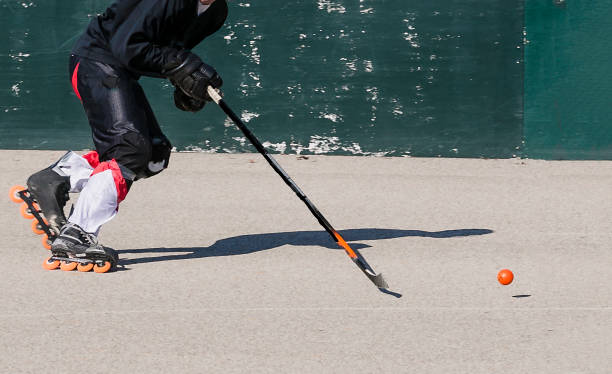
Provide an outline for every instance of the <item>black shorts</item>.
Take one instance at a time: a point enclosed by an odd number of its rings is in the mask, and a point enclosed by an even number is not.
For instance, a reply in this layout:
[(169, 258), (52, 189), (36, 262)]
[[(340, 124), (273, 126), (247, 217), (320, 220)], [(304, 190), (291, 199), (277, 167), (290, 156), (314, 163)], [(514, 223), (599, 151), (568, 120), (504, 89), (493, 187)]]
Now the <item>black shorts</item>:
[(94, 144), (101, 161), (114, 159), (122, 166), (129, 169), (139, 178), (147, 177), (159, 173), (158, 167), (151, 171), (149, 167), (150, 163), (165, 160), (164, 168), (167, 167), (171, 145), (162, 132), (137, 77), (127, 70), (94, 60), (72, 55), (69, 64), (70, 79), (76, 94), (81, 100), (90, 124)]

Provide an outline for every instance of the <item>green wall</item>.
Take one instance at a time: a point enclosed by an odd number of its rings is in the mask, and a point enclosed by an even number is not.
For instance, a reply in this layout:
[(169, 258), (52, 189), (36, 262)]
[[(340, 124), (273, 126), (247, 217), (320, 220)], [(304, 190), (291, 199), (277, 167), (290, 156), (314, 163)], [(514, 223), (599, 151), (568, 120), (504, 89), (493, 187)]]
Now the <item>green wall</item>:
[(526, 15), (525, 20), (527, 33), (525, 83), (525, 148), (523, 153), (532, 158), (559, 159), (612, 159), (612, 2), (604, 0), (581, 1), (539, 0), (526, 2)]
[[(194, 50), (219, 70), (225, 81), (224, 92), (231, 107), (241, 114), (256, 135), (274, 152), (404, 156), (574, 158), (612, 158), (612, 139), (605, 127), (612, 111), (610, 103), (612, 84), (608, 68), (612, 53), (611, 6), (606, 1), (516, 0), (437, 0), (427, 1), (385, 0), (272, 0), (262, 1), (230, 0), (230, 16), (222, 29)], [(83, 149), (92, 147), (86, 117), (68, 82), (67, 61), (72, 44), (95, 14), (103, 11), (110, 0), (0, 0), (0, 23), (4, 29), (0, 39), (0, 148), (49, 149)], [(162, 127), (178, 150), (217, 152), (254, 151), (213, 104), (196, 115), (175, 110), (171, 98), (172, 86), (158, 78), (141, 80)]]

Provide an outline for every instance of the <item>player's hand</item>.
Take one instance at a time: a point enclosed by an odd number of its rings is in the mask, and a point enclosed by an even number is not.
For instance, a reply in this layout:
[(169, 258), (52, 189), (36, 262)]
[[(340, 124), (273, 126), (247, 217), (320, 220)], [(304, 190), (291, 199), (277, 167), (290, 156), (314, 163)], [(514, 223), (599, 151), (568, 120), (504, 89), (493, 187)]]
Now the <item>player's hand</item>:
[(174, 85), (185, 93), (189, 97), (202, 101), (212, 101), (207, 92), (207, 86), (211, 86), (215, 88), (220, 88), (223, 83), (222, 79), (213, 67), (205, 63), (196, 55), (186, 50), (179, 53), (170, 60), (164, 69), (164, 74)]
[(193, 112), (197, 112), (201, 110), (207, 102), (203, 100), (199, 100), (189, 96), (183, 92), (180, 88), (176, 87), (174, 93), (174, 102), (177, 108), (184, 111)]

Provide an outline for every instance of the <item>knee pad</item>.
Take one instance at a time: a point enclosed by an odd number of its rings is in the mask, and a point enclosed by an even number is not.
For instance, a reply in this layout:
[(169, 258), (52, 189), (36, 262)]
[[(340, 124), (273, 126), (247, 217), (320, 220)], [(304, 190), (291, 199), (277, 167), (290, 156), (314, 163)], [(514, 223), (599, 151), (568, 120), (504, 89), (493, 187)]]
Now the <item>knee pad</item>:
[(129, 170), (135, 175), (134, 180), (150, 177), (159, 173), (168, 166), (171, 148), (170, 142), (163, 134), (152, 139), (146, 138), (140, 133), (131, 131), (123, 135), (119, 143), (112, 147), (104, 155), (104, 159), (115, 159), (119, 165)]
[(146, 171), (148, 175), (147, 177), (157, 174), (164, 169), (168, 167), (169, 161), (170, 156), (172, 147), (169, 141), (165, 136), (161, 135), (162, 136), (155, 137), (151, 139), (152, 151), (151, 160), (148, 162)]
[(129, 131), (121, 136), (117, 143), (111, 147), (101, 156), (101, 160), (108, 160), (115, 159), (117, 163), (130, 170), (138, 177), (147, 166), (147, 164), (151, 157), (152, 149), (150, 142), (140, 133), (133, 131)]

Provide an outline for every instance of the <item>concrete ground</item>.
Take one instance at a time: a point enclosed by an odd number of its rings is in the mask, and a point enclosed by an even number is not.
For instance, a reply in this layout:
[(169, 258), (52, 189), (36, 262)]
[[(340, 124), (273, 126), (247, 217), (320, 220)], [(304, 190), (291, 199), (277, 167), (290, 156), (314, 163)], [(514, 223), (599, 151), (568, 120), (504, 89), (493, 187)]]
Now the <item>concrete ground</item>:
[[(8, 373), (45, 372), (156, 373), (612, 373), (612, 198), (612, 162), (552, 162), (514, 159), (500, 160), (345, 157), (309, 156), (307, 160), (285, 155), (276, 159), (352, 246), (359, 249), (376, 271), (383, 273), (393, 291), (403, 294), (401, 299), (379, 292), (322, 229), (307, 209), (258, 154), (224, 155), (174, 153), (168, 170), (153, 178), (137, 182), (121, 206), (118, 216), (103, 228), (100, 241), (120, 251), (120, 269), (114, 273), (100, 274), (42, 270), (41, 264), (48, 254), (19, 214), (17, 205), (6, 198), (0, 199), (2, 301), (0, 305), (0, 371)], [(28, 175), (56, 160), (62, 152), (0, 151), (0, 190), (7, 191), (13, 184), (24, 184)], [(495, 277), (501, 268), (514, 270), (515, 280), (510, 286), (500, 286)]]

